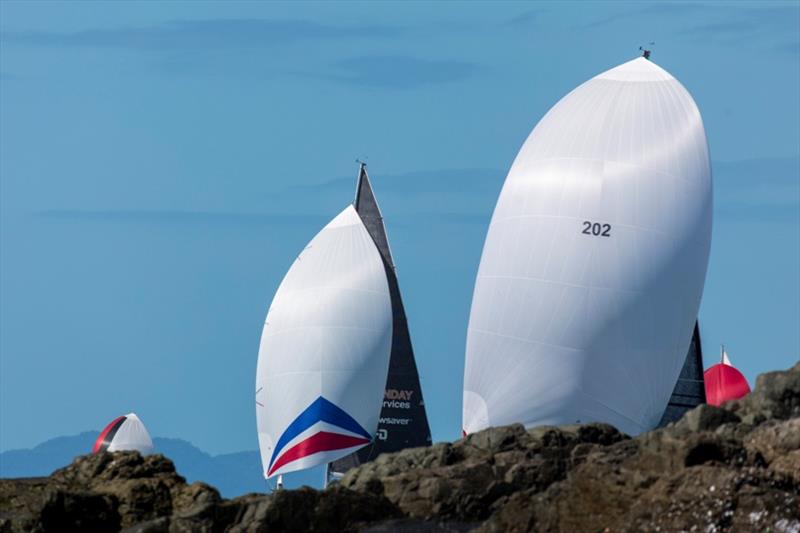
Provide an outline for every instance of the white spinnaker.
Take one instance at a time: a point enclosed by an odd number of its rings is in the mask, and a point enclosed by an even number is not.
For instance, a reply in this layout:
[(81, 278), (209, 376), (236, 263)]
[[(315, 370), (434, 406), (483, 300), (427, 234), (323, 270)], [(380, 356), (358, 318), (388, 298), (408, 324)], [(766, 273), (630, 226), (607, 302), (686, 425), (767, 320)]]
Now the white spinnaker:
[(476, 281), (467, 338), (463, 411), (463, 429), (469, 433), (491, 426), (519, 422), (528, 426), (596, 421), (608, 422), (633, 435), (658, 425), (683, 364), (702, 294), (710, 246), (712, 201), (711, 172), (706, 138), (700, 114), (687, 90), (665, 70), (640, 57), (594, 77), (565, 96), (539, 122), (522, 147), (509, 172), (491, 220)]
[(129, 450), (134, 450), (138, 451), (142, 454), (148, 454), (153, 452), (154, 447), (149, 433), (137, 415), (133, 413), (125, 414), (125, 420), (114, 435), (112, 440), (106, 451), (111, 452)]
[[(375, 245), (354, 208), (350, 205), (317, 234), (292, 265), (278, 289), (268, 312), (260, 344), (256, 381), (257, 423), (260, 449), (265, 476), (277, 441), (295, 418), (321, 396), (343, 410), (372, 435), (376, 432), (387, 377), (392, 335), (392, 316), (390, 296), (383, 262)], [(355, 451), (360, 446), (313, 454), (273, 472), (270, 476), (307, 468), (332, 461)], [(330, 431), (332, 426), (320, 423), (291, 440), (297, 443), (317, 430)]]

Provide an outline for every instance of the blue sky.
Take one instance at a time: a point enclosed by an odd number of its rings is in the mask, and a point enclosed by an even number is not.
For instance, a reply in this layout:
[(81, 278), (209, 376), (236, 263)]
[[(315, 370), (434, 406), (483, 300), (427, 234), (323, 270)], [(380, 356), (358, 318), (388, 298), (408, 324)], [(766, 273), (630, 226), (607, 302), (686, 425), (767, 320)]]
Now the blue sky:
[(712, 255), (700, 316), (707, 364), (713, 362), (721, 341), (751, 382), (759, 372), (790, 366), (800, 355), (800, 14), (798, 3), (433, 3), (243, 3), (229, 2), (58, 3), (2, 1), (0, 13), (0, 450), (30, 446), (48, 438), (99, 427), (122, 412), (137, 411), (155, 435), (185, 438), (211, 454), (256, 448), (253, 388), (258, 341), (267, 307), (286, 269), (315, 232), (353, 198), (357, 157), (367, 157), (395, 256), (435, 441), (459, 437), (463, 354), (470, 299), (485, 232), (504, 176), (525, 137), (550, 106), (582, 81), (638, 54), (638, 45), (655, 40), (653, 59), (683, 82), (702, 110), (714, 164), (715, 204)]

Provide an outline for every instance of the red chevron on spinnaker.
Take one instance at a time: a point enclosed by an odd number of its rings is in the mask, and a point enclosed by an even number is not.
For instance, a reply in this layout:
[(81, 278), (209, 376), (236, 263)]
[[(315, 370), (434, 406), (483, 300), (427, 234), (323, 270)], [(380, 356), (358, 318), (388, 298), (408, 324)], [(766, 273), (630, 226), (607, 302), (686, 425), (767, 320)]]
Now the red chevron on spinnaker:
[(295, 445), (279, 456), (270, 469), (268, 475), (270, 476), (280, 468), (288, 463), (319, 452), (345, 449), (357, 446), (362, 446), (368, 444), (370, 440), (364, 438), (321, 431)]

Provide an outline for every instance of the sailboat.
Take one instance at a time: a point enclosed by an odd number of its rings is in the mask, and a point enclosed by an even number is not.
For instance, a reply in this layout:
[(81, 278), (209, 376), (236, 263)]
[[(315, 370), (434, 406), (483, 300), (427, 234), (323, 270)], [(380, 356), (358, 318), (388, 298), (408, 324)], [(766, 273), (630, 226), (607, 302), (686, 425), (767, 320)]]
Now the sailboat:
[(125, 451), (137, 451), (143, 454), (151, 454), (154, 448), (152, 440), (148, 431), (138, 416), (134, 413), (128, 413), (113, 420), (101, 431), (93, 446), (92, 453), (95, 454), (104, 452)]
[[(296, 471), (345, 459), (337, 473), (372, 457), (390, 446), (403, 446), (406, 441), (417, 443), (420, 424), (427, 430), (427, 421), (393, 264), (382, 219), (363, 162), (359, 168), (359, 179), (355, 203), (346, 208), (314, 237), (292, 265), (278, 289), (266, 317), (259, 350), (256, 385), (256, 410), (260, 449), (264, 474), (267, 479)], [(385, 416), (390, 391), (402, 390), (409, 401), (404, 419)]]
[(381, 256), (353, 205), (347, 207), (316, 235), (296, 259), (279, 286), (266, 317), (260, 344), (256, 380), (256, 409), (259, 443), (264, 475), (268, 478), (330, 462), (371, 443), (376, 432), (391, 348), (392, 330), (391, 299)]
[(706, 403), (705, 385), (703, 369), (702, 349), (698, 322), (696, 321), (693, 334), (685, 360), (676, 384), (658, 427), (661, 427), (678, 420), (688, 411), (701, 404)]
[(645, 57), (639, 57), (600, 74), (571, 91), (546, 113), (525, 142), (509, 171), (490, 223), (475, 285), (467, 336), (462, 428), (466, 434), (491, 426), (520, 422), (527, 426), (601, 421), (633, 435), (658, 426), (686, 359), (704, 284), (710, 247), (712, 191), (708, 147), (700, 113), (690, 94), (672, 75)]
[(327, 479), (332, 480), (339, 478), (349, 469), (374, 459), (382, 453), (388, 453), (411, 447), (431, 445), (431, 435), (404, 307), (401, 296), (395, 267), (380, 209), (374, 194), (365, 164), (361, 162), (354, 206), (381, 254), (383, 260), (390, 293), (392, 309), (393, 334), (389, 368), (376, 438), (372, 444), (329, 464)]
[(719, 406), (728, 401), (738, 399), (748, 394), (751, 390), (747, 381), (743, 374), (731, 364), (729, 357), (723, 345), (720, 351), (720, 362), (707, 369), (704, 374), (705, 384), (705, 391), (709, 404)]

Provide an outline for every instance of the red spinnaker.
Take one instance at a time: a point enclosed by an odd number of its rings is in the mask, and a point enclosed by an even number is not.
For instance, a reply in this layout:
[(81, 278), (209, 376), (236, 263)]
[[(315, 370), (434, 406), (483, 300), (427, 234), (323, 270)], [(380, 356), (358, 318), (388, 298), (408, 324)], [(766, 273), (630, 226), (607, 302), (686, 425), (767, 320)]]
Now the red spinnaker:
[(96, 440), (93, 446), (92, 453), (95, 454), (107, 449), (113, 439), (114, 435), (126, 418), (125, 416), (120, 416), (115, 419), (105, 427)]
[(741, 398), (750, 392), (750, 388), (744, 376), (737, 369), (730, 365), (720, 363), (712, 366), (704, 372), (704, 376), (706, 396), (707, 403), (715, 406), (719, 406), (725, 402)]

